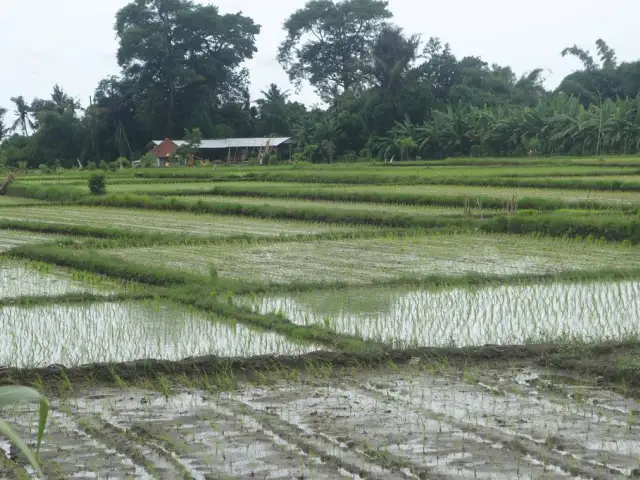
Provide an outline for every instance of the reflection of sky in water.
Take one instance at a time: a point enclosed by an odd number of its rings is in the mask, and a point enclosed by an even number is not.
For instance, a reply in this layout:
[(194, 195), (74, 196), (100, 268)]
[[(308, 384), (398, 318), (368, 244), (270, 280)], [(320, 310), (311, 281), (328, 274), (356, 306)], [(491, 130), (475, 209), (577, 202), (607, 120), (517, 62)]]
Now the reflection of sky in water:
[(399, 346), (414, 344), (424, 346), (446, 345), (453, 342), (460, 346), (470, 345), (522, 343), (541, 335), (556, 337), (563, 335), (602, 339), (640, 333), (640, 283), (636, 282), (531, 285), (490, 287), (472, 290), (458, 289), (439, 291), (420, 291), (369, 289), (249, 299), (238, 299), (242, 303), (246, 302), (261, 313), (280, 311), (293, 322), (300, 324), (325, 323), (337, 331), (385, 341)]
[(239, 324), (235, 325), (212, 322), (205, 314), (175, 307), (165, 308), (150, 302), (128, 302), (84, 305), (54, 305), (34, 307), (0, 307), (0, 365), (17, 366), (41, 366), (57, 363), (68, 365), (75, 365), (93, 362), (122, 361), (150, 358), (176, 360), (192, 356), (215, 354), (221, 356), (245, 356), (265, 354), (296, 354), (319, 349), (312, 346), (297, 346), (276, 333), (253, 331)]
[(22, 296), (43, 295), (59, 295), (67, 293), (85, 292), (92, 293), (114, 293), (101, 291), (82, 282), (72, 280), (70, 275), (63, 271), (58, 269), (52, 268), (50, 272), (44, 273), (32, 268), (29, 268), (16, 262), (0, 262), (0, 298), (5, 298)]

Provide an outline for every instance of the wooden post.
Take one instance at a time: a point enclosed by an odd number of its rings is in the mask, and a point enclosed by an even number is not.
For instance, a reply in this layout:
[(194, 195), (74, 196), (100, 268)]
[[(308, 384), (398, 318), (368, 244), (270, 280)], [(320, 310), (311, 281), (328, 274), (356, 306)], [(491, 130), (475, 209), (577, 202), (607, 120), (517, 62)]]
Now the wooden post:
[(14, 177), (13, 173), (9, 173), (9, 174), (4, 181), (0, 187), (0, 195), (2, 195), (6, 194), (6, 190), (9, 185), (11, 184), (14, 179)]

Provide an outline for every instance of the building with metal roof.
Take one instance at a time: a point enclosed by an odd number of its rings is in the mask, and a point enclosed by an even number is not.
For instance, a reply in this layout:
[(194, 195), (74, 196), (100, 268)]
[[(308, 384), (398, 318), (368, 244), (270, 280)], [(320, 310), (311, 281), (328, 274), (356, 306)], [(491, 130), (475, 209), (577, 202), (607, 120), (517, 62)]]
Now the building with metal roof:
[[(247, 138), (235, 138), (213, 139), (203, 139), (198, 148), (204, 150), (214, 149), (237, 148), (264, 148), (269, 140), (270, 147), (277, 147), (283, 144), (288, 144), (293, 143), (293, 139), (290, 137), (251, 137)], [(171, 140), (178, 147), (186, 142), (182, 140)], [(150, 142), (156, 146), (159, 145), (166, 140), (155, 140)]]
[[(251, 138), (234, 138), (212, 139), (203, 139), (197, 149), (199, 156), (210, 158), (219, 158), (224, 157), (228, 161), (245, 161), (255, 156), (259, 156), (259, 152), (269, 146), (269, 150), (273, 149), (274, 152), (278, 152), (278, 147), (289, 145), (289, 158), (291, 158), (291, 152), (294, 141), (291, 137), (253, 137)], [(154, 147), (149, 151), (158, 158), (158, 166), (164, 165), (176, 152), (178, 148), (186, 143), (184, 140), (173, 140), (166, 138), (163, 140), (154, 140), (149, 144), (149, 148)]]

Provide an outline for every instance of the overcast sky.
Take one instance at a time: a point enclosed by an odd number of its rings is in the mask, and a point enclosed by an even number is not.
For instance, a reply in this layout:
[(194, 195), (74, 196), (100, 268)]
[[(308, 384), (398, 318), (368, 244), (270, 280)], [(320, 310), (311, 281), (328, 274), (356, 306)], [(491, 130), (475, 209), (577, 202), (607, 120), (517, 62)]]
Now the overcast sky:
[[(393, 21), (410, 33), (419, 33), (425, 39), (436, 36), (449, 43), (457, 56), (476, 55), (488, 62), (511, 66), (518, 75), (538, 67), (546, 69), (547, 87), (555, 87), (565, 75), (581, 66), (577, 60), (559, 56), (564, 47), (576, 44), (595, 52), (595, 39), (602, 38), (617, 52), (619, 61), (640, 59), (640, 2), (633, 0), (608, 0), (605, 4), (591, 0), (538, 0), (530, 2), (521, 0), (449, 0), (445, 1), (389, 0), (389, 6), (394, 15)], [(116, 59), (117, 42), (113, 28), (116, 11), (129, 2), (120, 0), (0, 0), (0, 40), (3, 70), (0, 74), (0, 106), (13, 110), (9, 97), (23, 95), (29, 102), (35, 97), (48, 97), (55, 83), (59, 83), (68, 93), (86, 103), (101, 79), (119, 71)], [(248, 64), (251, 74), (253, 99), (271, 82), (287, 87), (289, 79), (275, 59), (277, 47), (285, 36), (281, 26), (288, 15), (305, 4), (305, 0), (218, 0), (214, 2), (222, 13), (241, 11), (263, 27), (257, 41), (258, 53)], [(317, 101), (311, 88), (305, 88), (295, 99), (311, 104)]]

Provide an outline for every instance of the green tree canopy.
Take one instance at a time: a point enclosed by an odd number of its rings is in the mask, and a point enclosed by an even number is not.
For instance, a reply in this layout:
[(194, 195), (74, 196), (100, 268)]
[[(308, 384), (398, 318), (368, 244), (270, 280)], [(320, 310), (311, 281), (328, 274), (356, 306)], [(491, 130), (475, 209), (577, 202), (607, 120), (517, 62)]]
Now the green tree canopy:
[(280, 46), (278, 52), (278, 60), (289, 75), (290, 80), (298, 84), (303, 80), (308, 80), (323, 98), (332, 98), (337, 93), (363, 87), (364, 74), (367, 68), (367, 55), (369, 47), (392, 14), (388, 9), (388, 2), (384, 0), (344, 0), (336, 2), (329, 0), (311, 0), (302, 8), (294, 12), (286, 21), (284, 26), (287, 36)]
[(190, 114), (192, 105), (201, 104), (210, 110), (235, 97), (247, 81), (247, 71), (238, 67), (256, 52), (255, 39), (261, 28), (253, 20), (238, 13), (221, 15), (216, 6), (196, 4), (185, 0), (136, 0), (119, 10), (116, 17), (116, 31), (119, 39), (118, 60), (125, 78), (134, 82), (137, 92), (136, 115), (149, 131), (158, 136), (174, 136), (183, 130)]

